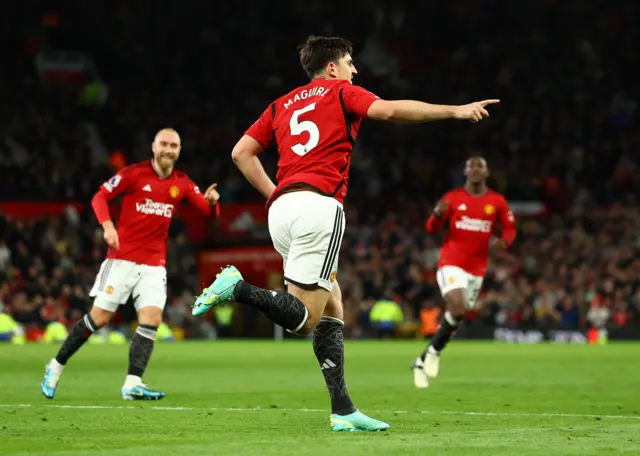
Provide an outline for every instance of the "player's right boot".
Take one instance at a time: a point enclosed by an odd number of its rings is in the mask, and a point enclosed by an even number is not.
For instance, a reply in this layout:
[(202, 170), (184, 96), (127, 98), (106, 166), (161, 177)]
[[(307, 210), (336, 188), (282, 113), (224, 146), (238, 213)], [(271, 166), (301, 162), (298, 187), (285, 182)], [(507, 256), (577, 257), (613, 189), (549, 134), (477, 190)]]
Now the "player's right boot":
[(366, 431), (373, 432), (386, 430), (390, 428), (389, 424), (369, 417), (358, 411), (357, 411), (348, 415), (344, 416), (333, 414), (330, 415), (330, 423), (332, 431), (337, 432), (349, 432)]
[(50, 361), (45, 367), (45, 372), (44, 377), (41, 383), (41, 391), (44, 396), (49, 399), (53, 399), (55, 395), (57, 387), (62, 371), (56, 369), (52, 366)]
[(139, 384), (131, 388), (125, 388), (123, 387), (121, 391), (122, 399), (127, 400), (159, 400), (165, 398), (165, 393), (151, 389), (144, 384)]
[(429, 388), (429, 382), (428, 377), (424, 369), (424, 363), (419, 356), (412, 365), (411, 369), (413, 373), (414, 377), (414, 384), (416, 388)]
[(435, 350), (430, 346), (427, 351), (424, 363), (424, 371), (428, 377), (432, 378), (436, 378), (438, 376), (439, 372), (440, 353)]
[(203, 314), (213, 307), (220, 304), (234, 300), (233, 294), (236, 284), (240, 281), (244, 279), (236, 267), (232, 266), (227, 266), (218, 273), (214, 282), (207, 288), (205, 288), (200, 296), (198, 296), (192, 308), (192, 316), (198, 316)]

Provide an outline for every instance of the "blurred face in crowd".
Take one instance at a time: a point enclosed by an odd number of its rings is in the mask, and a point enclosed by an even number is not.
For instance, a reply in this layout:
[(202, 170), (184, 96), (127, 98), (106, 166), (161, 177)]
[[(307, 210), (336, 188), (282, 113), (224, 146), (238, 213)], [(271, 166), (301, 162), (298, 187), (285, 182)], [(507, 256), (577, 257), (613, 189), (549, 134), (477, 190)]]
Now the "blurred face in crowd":
[(158, 132), (152, 144), (152, 149), (156, 163), (161, 169), (166, 170), (173, 168), (176, 161), (179, 157), (181, 148), (181, 142), (179, 134), (174, 129), (163, 129)]
[(334, 62), (330, 62), (327, 66), (327, 73), (330, 78), (352, 82), (354, 75), (358, 73), (354, 65), (353, 60), (350, 54), (345, 55)]
[(489, 173), (486, 161), (480, 157), (471, 157), (466, 163), (464, 174), (468, 181), (475, 184), (485, 181), (489, 174)]

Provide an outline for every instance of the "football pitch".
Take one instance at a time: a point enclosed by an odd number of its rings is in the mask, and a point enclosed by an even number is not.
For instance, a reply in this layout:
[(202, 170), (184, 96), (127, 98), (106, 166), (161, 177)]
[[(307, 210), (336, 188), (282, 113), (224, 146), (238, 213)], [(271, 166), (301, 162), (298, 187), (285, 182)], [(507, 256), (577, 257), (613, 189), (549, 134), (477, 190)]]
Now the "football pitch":
[(423, 345), (421, 341), (347, 341), (346, 378), (354, 402), (362, 411), (391, 424), (391, 430), (381, 433), (331, 433), (329, 426), (329, 403), (321, 372), (308, 341), (219, 341), (205, 342), (158, 343), (145, 379), (150, 386), (167, 392), (167, 397), (159, 402), (125, 402), (118, 397), (127, 367), (128, 345), (91, 345), (84, 348), (69, 364), (53, 401), (41, 397), (39, 386), (45, 362), (57, 351), (55, 345), (0, 345), (0, 455), (260, 455), (491, 455), (639, 455), (640, 448), (640, 344), (580, 345), (512, 345), (497, 343), (454, 341), (443, 356), (440, 375), (427, 390), (415, 390), (409, 366)]

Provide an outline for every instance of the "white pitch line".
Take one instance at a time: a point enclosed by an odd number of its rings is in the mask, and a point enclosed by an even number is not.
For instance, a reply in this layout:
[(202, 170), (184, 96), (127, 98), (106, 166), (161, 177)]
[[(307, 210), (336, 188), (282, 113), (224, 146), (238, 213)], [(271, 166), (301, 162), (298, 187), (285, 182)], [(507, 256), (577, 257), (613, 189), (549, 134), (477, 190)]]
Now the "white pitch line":
[[(229, 412), (258, 412), (269, 411), (315, 413), (329, 413), (324, 409), (296, 408), (262, 407), (249, 408), (227, 407), (191, 407), (169, 406), (118, 406), (84, 405), (46, 404), (0, 404), (0, 408), (19, 408), (44, 407), (51, 408), (89, 410), (93, 409), (120, 410), (143, 410), (148, 409), (160, 411), (206, 411)], [(563, 413), (529, 412), (490, 412), (456, 411), (402, 410), (369, 410), (373, 413), (400, 414), (458, 415), (465, 416), (498, 417), (577, 418), (623, 419), (640, 420), (640, 415), (620, 415)]]

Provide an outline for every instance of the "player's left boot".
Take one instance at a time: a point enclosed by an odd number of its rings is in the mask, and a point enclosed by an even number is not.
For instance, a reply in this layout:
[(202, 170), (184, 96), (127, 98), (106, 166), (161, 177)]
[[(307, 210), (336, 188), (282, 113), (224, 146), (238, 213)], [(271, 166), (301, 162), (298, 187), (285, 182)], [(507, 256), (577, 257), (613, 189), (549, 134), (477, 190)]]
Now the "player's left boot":
[(45, 372), (44, 377), (41, 383), (41, 391), (44, 396), (49, 399), (53, 399), (55, 395), (58, 383), (60, 379), (62, 372), (57, 370), (51, 366), (51, 362), (45, 366)]
[(227, 266), (218, 273), (214, 282), (209, 287), (204, 289), (202, 293), (196, 300), (192, 308), (192, 316), (198, 316), (203, 314), (213, 307), (220, 304), (234, 300), (233, 292), (237, 283), (244, 279), (236, 267), (232, 266)]
[(334, 414), (330, 414), (330, 423), (332, 431), (337, 432), (349, 432), (366, 431), (373, 432), (386, 430), (390, 428), (389, 424), (369, 417), (358, 411), (345, 416)]
[(419, 356), (412, 365), (411, 369), (414, 375), (414, 384), (416, 388), (429, 388), (429, 382), (428, 377), (424, 369), (424, 363)]
[(121, 391), (122, 399), (127, 400), (159, 400), (165, 397), (165, 393), (151, 389), (144, 384), (140, 384), (130, 388), (125, 388), (123, 387)]

